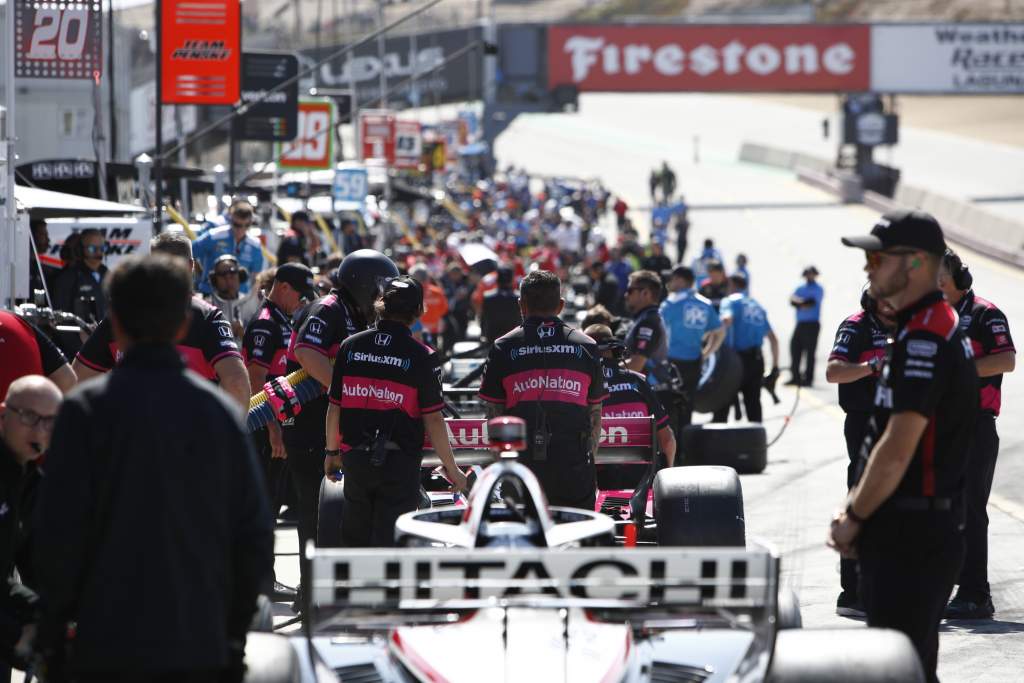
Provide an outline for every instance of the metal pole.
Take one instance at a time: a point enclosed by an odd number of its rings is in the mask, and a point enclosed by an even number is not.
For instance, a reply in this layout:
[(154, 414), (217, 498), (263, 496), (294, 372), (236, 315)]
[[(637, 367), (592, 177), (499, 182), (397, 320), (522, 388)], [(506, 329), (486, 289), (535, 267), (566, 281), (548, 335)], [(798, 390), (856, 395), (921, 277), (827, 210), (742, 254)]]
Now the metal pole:
[(15, 197), (15, 176), (14, 169), (16, 161), (15, 146), (16, 135), (15, 124), (15, 70), (14, 66), (16, 54), (15, 37), (15, 0), (6, 0), (5, 27), (5, 61), (4, 78), (5, 86), (4, 141), (6, 166), (4, 170), (5, 196), (6, 250), (7, 258), (0, 261), (6, 267), (7, 273), (0, 272), (0, 277), (9, 278), (9, 305), (13, 310), (15, 295), (17, 209)]
[[(377, 37), (379, 68), (379, 86), (382, 108), (387, 109), (388, 105), (386, 100), (387, 84), (385, 58), (386, 54), (385, 47), (385, 37), (382, 31)], [(378, 0), (378, 26), (384, 28), (384, 4), (383, 0)]]
[[(191, 213), (190, 197), (188, 187), (188, 179), (186, 174), (182, 173), (179, 183), (181, 214), (189, 221)], [(182, 107), (176, 106), (174, 110), (177, 137), (179, 141), (184, 139), (183, 120), (183, 116)], [(187, 161), (187, 155), (185, 145), (178, 150), (178, 164), (181, 169), (185, 168)]]
[(110, 144), (108, 158), (112, 161), (116, 161), (118, 155), (117, 148), (117, 110), (115, 96), (114, 79), (115, 73), (114, 66), (115, 62), (114, 51), (116, 42), (114, 33), (115, 29), (113, 0), (109, 0), (108, 4), (107, 27), (108, 40), (107, 65), (108, 98), (109, 106), (110, 128)]
[(162, 178), (163, 157), (162, 150), (163, 144), (162, 125), (163, 121), (162, 112), (162, 51), (163, 47), (161, 22), (162, 18), (162, 0), (155, 0), (155, 23), (156, 37), (155, 100), (155, 149), (153, 169), (155, 205), (154, 214), (154, 233), (161, 233), (163, 201)]
[(235, 169), (237, 162), (237, 154), (236, 141), (234, 135), (234, 128), (232, 125), (229, 130), (229, 154), (228, 177), (228, 185), (230, 189), (230, 193), (233, 197), (236, 193), (235, 188)]
[[(362, 159), (361, 135), (359, 115), (359, 97), (353, 68), (354, 52), (349, 52), (347, 59), (348, 80), (351, 93), (350, 120), (352, 127), (354, 146), (354, 159)], [(350, 0), (346, 0), (345, 12), (348, 19), (347, 24), (348, 33), (347, 40), (350, 41), (355, 34), (353, 8)]]

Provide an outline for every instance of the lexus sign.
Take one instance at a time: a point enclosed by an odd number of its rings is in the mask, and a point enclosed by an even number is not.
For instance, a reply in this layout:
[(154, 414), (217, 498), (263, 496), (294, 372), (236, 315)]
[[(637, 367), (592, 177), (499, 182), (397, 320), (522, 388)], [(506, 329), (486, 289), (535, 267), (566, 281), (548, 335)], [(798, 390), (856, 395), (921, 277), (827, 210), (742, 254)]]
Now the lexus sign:
[(870, 26), (682, 26), (646, 25), (632, 26), (586, 25), (582, 26), (551, 26), (548, 39), (549, 87), (572, 85), (582, 91), (866, 91), (870, 85)]

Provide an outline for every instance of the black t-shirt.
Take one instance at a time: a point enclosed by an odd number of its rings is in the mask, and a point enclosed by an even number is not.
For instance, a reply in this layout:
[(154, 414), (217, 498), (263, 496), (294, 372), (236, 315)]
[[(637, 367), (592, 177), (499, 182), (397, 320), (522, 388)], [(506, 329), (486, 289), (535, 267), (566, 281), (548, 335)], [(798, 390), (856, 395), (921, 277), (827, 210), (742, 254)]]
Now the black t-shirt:
[[(191, 320), (186, 336), (176, 347), (188, 368), (211, 380), (217, 380), (214, 364), (229, 356), (241, 357), (230, 325), (220, 310), (195, 295), (191, 301)], [(104, 373), (111, 370), (123, 358), (114, 340), (111, 324), (108, 317), (100, 323), (78, 353), (75, 359), (95, 371)]]
[(907, 411), (919, 413), (929, 420), (904, 476), (892, 497), (927, 497), (958, 498), (963, 491), (969, 446), (978, 409), (978, 381), (970, 342), (958, 329), (958, 318), (939, 291), (934, 291), (900, 313), (895, 341), (887, 347), (886, 358), (876, 387), (873, 414), (861, 452), (861, 465), (865, 464), (876, 442), (887, 426), (890, 415)]
[(571, 461), (586, 457), (587, 436), (590, 432), (590, 406), (602, 403), (607, 397), (596, 343), (586, 335), (569, 327), (557, 317), (547, 318), (531, 317), (521, 326), (496, 341), (491, 349), (479, 391), (482, 400), (503, 405), (506, 413), (522, 418), (527, 422), (530, 447), (528, 457), (533, 458), (532, 445), (539, 421), (544, 420), (551, 438), (547, 456), (549, 460), (558, 457)]
[(710, 300), (717, 310), (720, 306), (721, 302), (728, 294), (728, 282), (724, 281), (717, 285), (713, 283), (708, 279), (703, 282), (698, 290), (700, 294)]
[(368, 448), (378, 431), (405, 453), (420, 455), (424, 440), (422, 416), (443, 409), (440, 355), (413, 337), (408, 327), (394, 321), (380, 321), (377, 326), (349, 337), (339, 347), (329, 392), (329, 402), (341, 407), (342, 452), (357, 448)]
[(602, 406), (602, 417), (607, 418), (634, 417), (644, 417), (653, 416), (659, 430), (670, 426), (667, 413), (643, 375), (620, 366), (616, 361), (602, 358), (602, 368), (608, 395)]
[(492, 342), (520, 325), (522, 320), (518, 297), (511, 289), (499, 289), (484, 295), (481, 311), (481, 325), (483, 337), (487, 340)]
[[(279, 307), (269, 300), (265, 300), (246, 328), (242, 339), (242, 352), (245, 365), (255, 364), (267, 368), (267, 380), (285, 374), (287, 363), (286, 357), (292, 330), (290, 319)], [(252, 387), (253, 391), (258, 391), (260, 387)]]
[(625, 341), (628, 350), (631, 355), (643, 355), (647, 357), (652, 365), (667, 358), (668, 344), (666, 331), (657, 306), (650, 306), (640, 311), (635, 317), (633, 323), (626, 336)]
[[(341, 343), (350, 336), (365, 329), (366, 325), (349, 308), (337, 290), (333, 290), (328, 294), (313, 302), (297, 317), (288, 347), (286, 375), (302, 367), (294, 354), (298, 348), (309, 348), (333, 360)], [(324, 429), (328, 402), (326, 395), (322, 395), (304, 405), (297, 416), (282, 423), (284, 442), (296, 448), (322, 448), (325, 440)]]
[[(1006, 316), (1002, 311), (989, 301), (975, 295), (974, 290), (968, 290), (957, 306), (957, 311), (960, 317), (960, 329), (970, 340), (975, 357), (981, 357), (1015, 351)], [(1001, 390), (1002, 374), (979, 378), (981, 409), (994, 415), (998, 415), (1001, 407)]]
[[(877, 357), (884, 357), (890, 333), (873, 314), (860, 311), (845, 319), (838, 328), (832, 350), (828, 360), (838, 360), (853, 363), (862, 363)], [(853, 382), (838, 385), (839, 406), (846, 412), (871, 412), (874, 400), (874, 392), (877, 376), (873, 375)]]

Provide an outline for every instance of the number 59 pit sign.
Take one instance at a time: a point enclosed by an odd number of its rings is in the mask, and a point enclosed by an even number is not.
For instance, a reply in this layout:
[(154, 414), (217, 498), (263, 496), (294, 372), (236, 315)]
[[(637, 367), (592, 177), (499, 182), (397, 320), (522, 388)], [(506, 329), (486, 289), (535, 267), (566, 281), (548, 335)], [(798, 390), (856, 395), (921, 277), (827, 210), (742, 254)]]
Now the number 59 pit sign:
[(334, 161), (333, 147), (335, 112), (334, 103), (329, 100), (305, 100), (299, 100), (298, 111), (297, 136), (289, 142), (279, 143), (277, 147), (277, 165), (279, 170), (292, 171), (330, 170)]
[(72, 79), (92, 79), (100, 74), (102, 62), (101, 3), (97, 0), (72, 1), (68, 0), (50, 0), (46, 2), (36, 2), (32, 0), (16, 0), (14, 33), (16, 39), (15, 72), (16, 77)]

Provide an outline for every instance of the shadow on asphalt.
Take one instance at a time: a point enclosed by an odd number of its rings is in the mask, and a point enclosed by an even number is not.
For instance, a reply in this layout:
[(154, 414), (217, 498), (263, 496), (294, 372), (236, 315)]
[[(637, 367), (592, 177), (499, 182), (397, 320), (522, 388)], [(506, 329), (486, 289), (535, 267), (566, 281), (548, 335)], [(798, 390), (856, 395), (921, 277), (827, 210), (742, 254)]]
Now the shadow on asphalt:
[(1011, 621), (989, 620), (948, 620), (940, 626), (940, 632), (969, 633), (973, 634), (994, 635), (1024, 633), (1024, 623)]

